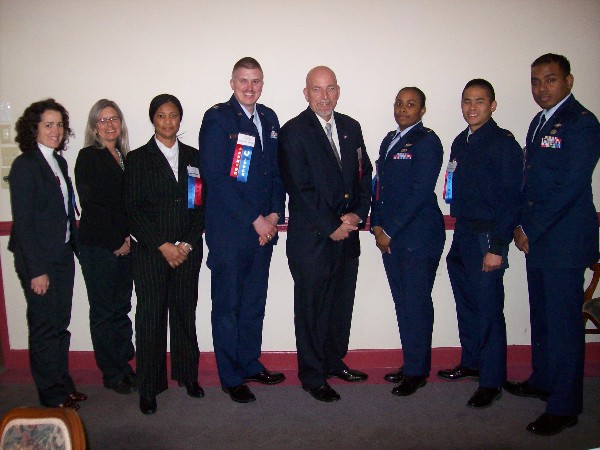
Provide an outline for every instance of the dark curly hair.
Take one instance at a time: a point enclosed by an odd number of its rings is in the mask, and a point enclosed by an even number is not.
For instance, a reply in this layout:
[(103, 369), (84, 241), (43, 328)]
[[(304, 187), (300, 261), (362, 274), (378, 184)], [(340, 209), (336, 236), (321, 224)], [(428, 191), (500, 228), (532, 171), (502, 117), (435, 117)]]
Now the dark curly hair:
[(24, 152), (37, 149), (37, 139), (38, 125), (41, 120), (41, 116), (46, 110), (56, 111), (60, 113), (62, 117), (63, 127), (64, 132), (62, 141), (56, 150), (61, 151), (66, 149), (66, 145), (70, 137), (75, 136), (69, 125), (69, 116), (67, 110), (53, 99), (50, 98), (33, 103), (25, 109), (24, 113), (17, 121), (15, 127), (16, 134), (15, 140), (19, 145), (20, 150)]

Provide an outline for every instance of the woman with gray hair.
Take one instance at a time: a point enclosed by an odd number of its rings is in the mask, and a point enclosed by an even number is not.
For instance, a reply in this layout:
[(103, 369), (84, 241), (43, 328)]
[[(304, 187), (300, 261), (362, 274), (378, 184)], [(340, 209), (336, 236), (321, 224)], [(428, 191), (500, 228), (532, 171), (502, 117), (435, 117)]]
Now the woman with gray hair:
[(128, 394), (135, 390), (137, 381), (129, 362), (134, 356), (134, 347), (132, 341), (132, 323), (128, 315), (131, 309), (132, 279), (129, 254), (130, 250), (128, 225), (122, 190), (125, 156), (129, 150), (127, 127), (122, 112), (115, 102), (102, 98), (92, 106), (89, 114), (85, 134), (85, 147), (79, 151), (75, 167), (76, 186), (82, 208), (79, 230), (81, 255), (80, 262), (86, 285), (90, 307), (90, 329), (96, 362), (103, 374), (104, 386), (121, 394)]

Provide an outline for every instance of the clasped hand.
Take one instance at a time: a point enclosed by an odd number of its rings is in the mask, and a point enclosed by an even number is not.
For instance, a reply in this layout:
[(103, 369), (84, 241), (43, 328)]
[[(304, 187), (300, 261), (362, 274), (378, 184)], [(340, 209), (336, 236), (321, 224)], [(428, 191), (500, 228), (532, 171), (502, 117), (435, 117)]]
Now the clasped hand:
[(263, 246), (270, 242), (277, 234), (277, 223), (279, 219), (279, 215), (276, 213), (272, 213), (267, 216), (260, 215), (253, 223), (254, 228), (257, 233), (259, 237), (259, 245)]
[(175, 268), (184, 263), (187, 259), (190, 249), (181, 242), (177, 245), (167, 242), (166, 242), (158, 248), (161, 253), (169, 265), (173, 268)]
[(342, 222), (338, 228), (330, 235), (330, 238), (335, 241), (338, 241), (346, 239), (349, 237), (351, 232), (358, 230), (358, 226), (361, 220), (359, 216), (354, 213), (348, 213), (341, 216), (340, 219)]

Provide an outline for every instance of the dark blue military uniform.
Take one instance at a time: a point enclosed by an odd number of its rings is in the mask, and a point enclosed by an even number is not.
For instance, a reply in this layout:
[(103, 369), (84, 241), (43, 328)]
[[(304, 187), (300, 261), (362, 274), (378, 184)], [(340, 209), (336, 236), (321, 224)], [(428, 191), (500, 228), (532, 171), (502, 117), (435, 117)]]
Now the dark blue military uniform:
[[(259, 237), (252, 224), (260, 215), (267, 216), (272, 213), (277, 213), (282, 217), (285, 212), (285, 194), (279, 172), (277, 157), (279, 122), (274, 111), (260, 104), (255, 104), (255, 113), (259, 114), (262, 130), (262, 142), (255, 126), (242, 109), (233, 95), (229, 102), (216, 105), (205, 113), (199, 135), (200, 163), (207, 186), (206, 213), (206, 240), (209, 251), (207, 264), (211, 271), (212, 321), (213, 342), (220, 380), (223, 387), (233, 387), (242, 384), (244, 378), (253, 376), (266, 369), (260, 361), (263, 322), (267, 293), (269, 269), (275, 238), (264, 246), (259, 246)], [(231, 176), (235, 148), (241, 134), (255, 137), (255, 142), (246, 181)]]
[(387, 152), (395, 132), (389, 133), (382, 142), (377, 163), (377, 181), (372, 203), (371, 226), (380, 226), (390, 238), (390, 253), (383, 253), (383, 261), (394, 301), (404, 357), (403, 374), (409, 376), (428, 376), (431, 366), (431, 344), (434, 314), (431, 294), (445, 239), (444, 221), (434, 191), (443, 160), (443, 148), (438, 136), (431, 130), (418, 123)]
[(541, 113), (534, 118), (528, 130), (523, 204), (521, 225), (528, 238), (527, 272), (529, 289), (533, 372), (528, 381), (532, 386), (548, 393), (547, 413), (575, 417), (582, 412), (584, 354), (584, 334), (581, 312), (585, 268), (598, 261), (599, 253), (598, 221), (591, 188), (592, 175), (600, 155), (600, 125), (596, 117), (571, 96), (554, 113), (532, 140)]
[[(468, 128), (458, 135), (452, 145), (450, 160), (457, 163), (453, 177), (451, 215), (457, 219), (452, 245), (446, 259), (448, 271), (456, 303), (459, 333), (462, 350), (460, 365), (480, 371), (480, 387), (500, 388), (506, 378), (506, 331), (503, 311), (504, 303), (503, 275), (507, 265), (508, 248), (517, 219), (523, 164), (521, 148), (509, 131), (502, 129), (491, 118), (470, 136), (467, 143)], [(483, 259), (487, 252), (504, 257), (500, 268), (490, 272), (482, 272)]]

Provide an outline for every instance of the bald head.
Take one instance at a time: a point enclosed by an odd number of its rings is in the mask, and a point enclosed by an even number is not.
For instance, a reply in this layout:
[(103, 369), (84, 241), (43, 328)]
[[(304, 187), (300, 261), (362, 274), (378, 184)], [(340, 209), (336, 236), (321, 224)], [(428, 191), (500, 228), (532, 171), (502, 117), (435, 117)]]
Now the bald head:
[(339, 98), (340, 91), (335, 74), (331, 69), (325, 66), (317, 66), (310, 70), (306, 77), (306, 86), (303, 91), (306, 99), (312, 111), (313, 111), (326, 121), (330, 120), (334, 109)]

